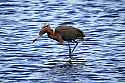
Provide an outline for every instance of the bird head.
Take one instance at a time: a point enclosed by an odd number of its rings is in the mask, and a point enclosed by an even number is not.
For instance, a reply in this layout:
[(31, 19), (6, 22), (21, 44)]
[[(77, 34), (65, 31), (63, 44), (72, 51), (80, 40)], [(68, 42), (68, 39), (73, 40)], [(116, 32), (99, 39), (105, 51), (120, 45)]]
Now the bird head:
[(48, 24), (44, 24), (43, 28), (42, 26), (41, 29), (39, 32), (39, 33), (38, 37), (33, 40), (33, 43), (39, 39), (41, 36), (42, 38), (42, 35), (48, 32), (49, 29), (50, 31), (50, 25)]
[(50, 25), (48, 24), (44, 24), (43, 28), (42, 26), (41, 29), (39, 32), (39, 36), (41, 36), (46, 33), (47, 33), (48, 30), (50, 30)]

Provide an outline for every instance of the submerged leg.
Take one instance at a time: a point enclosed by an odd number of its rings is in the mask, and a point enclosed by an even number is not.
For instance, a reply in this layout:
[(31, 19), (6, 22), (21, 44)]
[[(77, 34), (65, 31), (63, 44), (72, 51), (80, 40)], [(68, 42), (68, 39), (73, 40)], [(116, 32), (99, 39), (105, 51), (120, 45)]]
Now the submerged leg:
[(73, 41), (76, 43), (72, 51), (71, 50), (72, 54), (78, 44), (78, 42), (77, 41)]

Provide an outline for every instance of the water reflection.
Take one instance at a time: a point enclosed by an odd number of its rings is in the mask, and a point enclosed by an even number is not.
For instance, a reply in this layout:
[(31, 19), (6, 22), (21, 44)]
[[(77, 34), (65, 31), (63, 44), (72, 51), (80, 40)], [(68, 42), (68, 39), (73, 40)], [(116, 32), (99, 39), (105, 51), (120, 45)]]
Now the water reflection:
[(51, 80), (52, 81), (56, 82), (60, 82), (60, 80), (64, 80), (64, 82), (69, 82), (67, 83), (72, 82), (78, 82), (82, 79), (79, 79), (79, 77), (82, 77), (82, 73), (80, 73), (84, 71), (84, 68), (85, 64), (84, 66), (85, 62), (83, 61), (77, 61), (79, 62), (75, 61), (72, 61), (72, 64), (67, 61), (68, 62), (64, 61), (63, 63), (59, 62), (61, 63), (58, 62), (55, 66), (55, 63), (54, 65), (47, 74)]

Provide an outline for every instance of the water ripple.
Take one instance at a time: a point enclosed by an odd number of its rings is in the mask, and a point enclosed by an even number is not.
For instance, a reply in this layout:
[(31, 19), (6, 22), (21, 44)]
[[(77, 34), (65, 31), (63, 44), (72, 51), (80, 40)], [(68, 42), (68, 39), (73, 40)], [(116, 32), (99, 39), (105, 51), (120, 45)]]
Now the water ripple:
[[(124, 20), (125, 21), (124, 17), (125, 9), (124, 0), (110, 0), (112, 1), (104, 0), (84, 0), (86, 1), (78, 0), (73, 0), (73, 2), (70, 0), (62, 0), (64, 1), (56, 0), (37, 0), (33, 1), (29, 0), (21, 0), (23, 1), (15, 0), (0, 0), (0, 42), (0, 82), (9, 83), (26, 83), (24, 82), (33, 83), (37, 83), (35, 82), (42, 83), (83, 83), (124, 83), (125, 81), (125, 36), (124, 38), (125, 33), (124, 24), (125, 26)], [(61, 45), (54, 40), (48, 38), (46, 34), (38, 41), (32, 44), (32, 40), (38, 35), (39, 28), (45, 24), (43, 23), (48, 23), (54, 28), (60, 25), (69, 24), (74, 26), (80, 29), (84, 32), (86, 36), (84, 41), (80, 43), (74, 52), (73, 60), (71, 65), (70, 62), (68, 52), (68, 45)]]

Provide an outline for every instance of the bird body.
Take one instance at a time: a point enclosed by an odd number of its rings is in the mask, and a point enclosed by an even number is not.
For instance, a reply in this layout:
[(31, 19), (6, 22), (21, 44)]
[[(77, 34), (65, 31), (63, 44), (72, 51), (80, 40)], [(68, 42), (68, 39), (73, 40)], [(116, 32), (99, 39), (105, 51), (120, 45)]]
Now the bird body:
[(81, 39), (82, 40), (84, 36), (83, 32), (80, 30), (71, 26), (66, 26), (62, 25), (64, 26), (60, 26), (55, 29), (55, 32), (61, 35), (62, 39), (65, 41), (73, 41), (77, 39)]
[[(85, 36), (83, 32), (79, 29), (78, 28), (74, 28), (73, 26), (62, 25), (57, 27), (54, 32), (53, 29), (51, 29), (50, 25), (46, 25), (42, 27), (39, 33), (38, 39), (37, 37), (35, 40), (32, 41), (34, 42), (40, 38), (40, 36), (41, 38), (43, 34), (47, 33), (48, 37), (57, 41), (62, 44), (64, 44), (64, 40), (65, 41), (69, 42), (67, 43), (71, 42), (75, 42), (76, 44), (75, 48), (78, 45), (78, 42), (76, 40), (78, 39), (83, 40)], [(74, 51), (75, 47), (72, 51), (73, 52)], [(71, 53), (71, 49), (70, 52)], [(69, 48), (70, 50), (70, 47)]]

